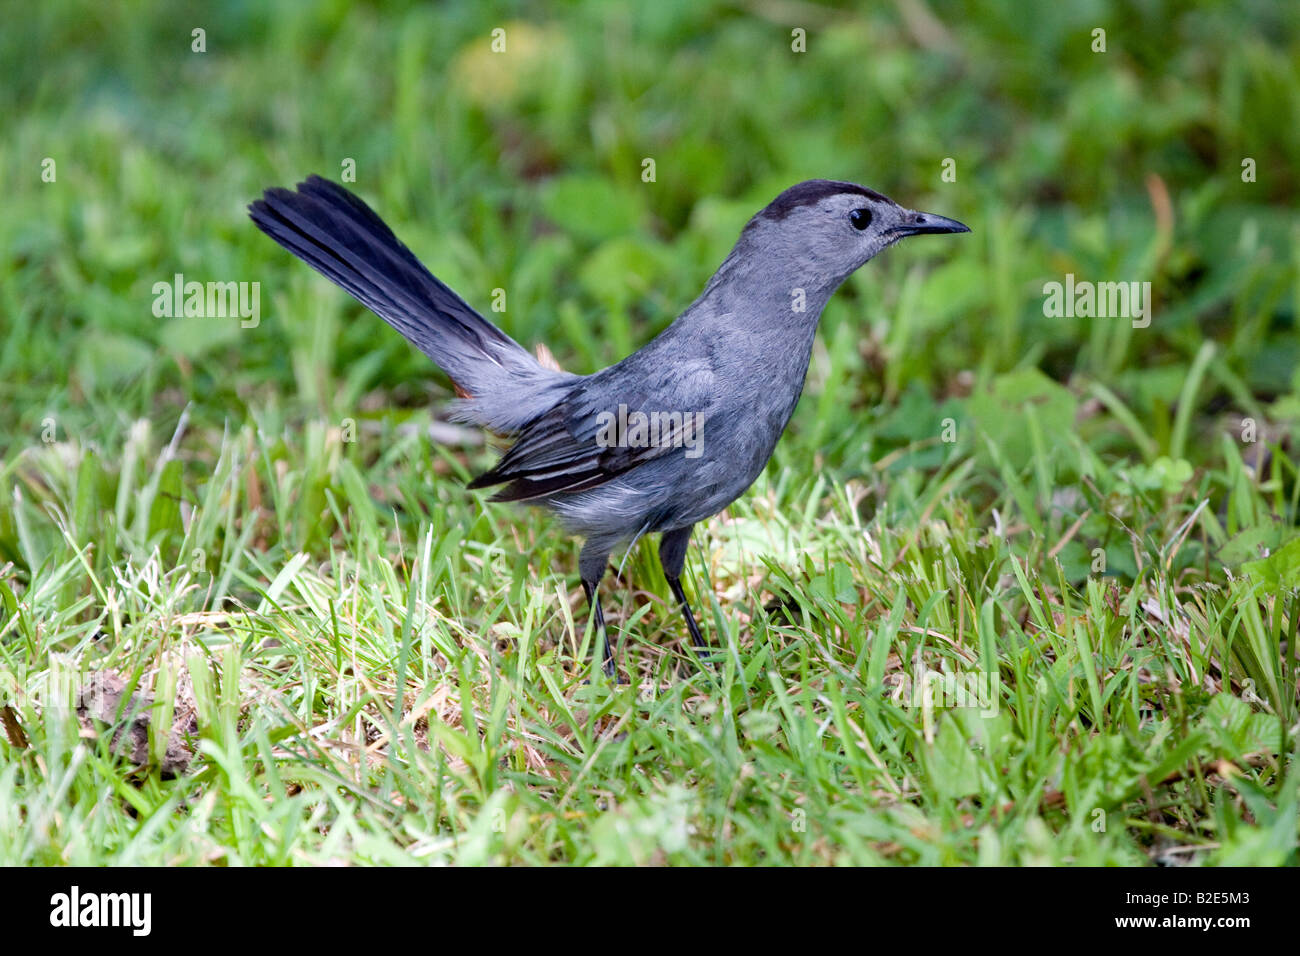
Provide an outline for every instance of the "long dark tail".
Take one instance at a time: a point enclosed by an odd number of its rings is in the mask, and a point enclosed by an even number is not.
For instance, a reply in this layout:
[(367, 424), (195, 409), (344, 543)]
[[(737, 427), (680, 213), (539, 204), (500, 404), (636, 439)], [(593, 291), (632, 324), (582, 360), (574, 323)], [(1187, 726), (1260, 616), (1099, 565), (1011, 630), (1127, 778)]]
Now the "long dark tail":
[(314, 174), (294, 190), (271, 188), (248, 208), (253, 222), (276, 242), (326, 276), (380, 316), (445, 371), (464, 397), (476, 397), (507, 382), (513, 377), (532, 378), (540, 367), (530, 354), (462, 300), (453, 290), (433, 276), (368, 206), (347, 189)]

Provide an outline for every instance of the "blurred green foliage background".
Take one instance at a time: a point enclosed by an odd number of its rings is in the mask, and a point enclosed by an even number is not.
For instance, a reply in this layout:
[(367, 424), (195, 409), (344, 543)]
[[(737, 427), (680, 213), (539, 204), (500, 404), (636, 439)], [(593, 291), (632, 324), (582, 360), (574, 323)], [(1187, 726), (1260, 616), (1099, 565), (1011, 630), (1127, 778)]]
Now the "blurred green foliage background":
[[(355, 159), (359, 190), (433, 270), (484, 311), (496, 286), (509, 294), (500, 325), (529, 346), (544, 341), (567, 369), (590, 372), (640, 345), (696, 295), (748, 216), (788, 184), (810, 177), (847, 178), (972, 224), (969, 241), (904, 245), (858, 274), (825, 314), (822, 356), (784, 455), (823, 450), (832, 466), (859, 470), (894, 444), (930, 434), (944, 398), (963, 398), (1009, 370), (1037, 366), (1058, 383), (1101, 381), (1166, 452), (1175, 402), (1202, 341), (1217, 341), (1192, 434), (1205, 435), (1225, 407), (1292, 425), (1296, 408), (1300, 155), (1300, 10), (1274, 2), (887, 3), (854, 7), (792, 2), (626, 4), (43, 4), (12, 19), (0, 39), (0, 160), (9, 172), (0, 235), (0, 449), (30, 443), (51, 414), (66, 432), (112, 445), (135, 416), (154, 416), (163, 428), (190, 401), (196, 422), (213, 427), (255, 415), (339, 417), (376, 389), (401, 406), (428, 402), (428, 364), (396, 335), (271, 246), (246, 220), (243, 207), (264, 188), (318, 172), (338, 180), (344, 159)], [(1096, 280), (1152, 280), (1157, 302), (1152, 327), (1042, 315), (1042, 285), (1070, 273)], [(243, 330), (236, 321), (153, 318), (151, 286), (180, 272), (193, 280), (261, 281), (263, 324)], [(1106, 451), (1136, 451), (1126, 431), (1104, 416), (1095, 442)], [(1166, 196), (1172, 213), (1162, 227), (1151, 200)], [(507, 53), (490, 52), (494, 28), (506, 29)], [(641, 182), (643, 159), (656, 161), (656, 183)], [(57, 162), (57, 182), (41, 181), (44, 158)], [(1242, 182), (1242, 159), (1255, 160), (1256, 182)], [(941, 181), (944, 158), (955, 159), (956, 182)], [(806, 30), (806, 52), (793, 52), (793, 30)], [(206, 30), (206, 52), (191, 51), (196, 28)], [(1093, 52), (1095, 28), (1105, 29), (1106, 53)]]

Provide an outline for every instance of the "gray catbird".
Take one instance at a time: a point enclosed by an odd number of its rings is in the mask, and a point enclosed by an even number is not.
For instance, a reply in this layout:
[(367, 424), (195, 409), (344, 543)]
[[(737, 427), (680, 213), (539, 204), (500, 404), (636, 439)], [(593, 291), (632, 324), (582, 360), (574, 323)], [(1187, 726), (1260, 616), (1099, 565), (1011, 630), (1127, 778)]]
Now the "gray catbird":
[(313, 175), (293, 191), (274, 187), (250, 205), (250, 217), (265, 233), (378, 314), (445, 371), (459, 396), (454, 416), (515, 440), (494, 468), (472, 480), (470, 488), (505, 485), (493, 498), (549, 507), (570, 531), (585, 538), (579, 561), (581, 581), (603, 641), (605, 673), (614, 676), (614, 661), (596, 589), (615, 546), (657, 531), (662, 568), (697, 649), (706, 646), (679, 581), (693, 524), (717, 514), (745, 491), (763, 470), (801, 395), (820, 313), (838, 286), (869, 259), (905, 236), (970, 231), (953, 219), (905, 209), (883, 195), (849, 182), (811, 180), (788, 188), (747, 223), (733, 249), (693, 304), (645, 347), (594, 375), (575, 375), (546, 367), (434, 277), (366, 204), (339, 185)]

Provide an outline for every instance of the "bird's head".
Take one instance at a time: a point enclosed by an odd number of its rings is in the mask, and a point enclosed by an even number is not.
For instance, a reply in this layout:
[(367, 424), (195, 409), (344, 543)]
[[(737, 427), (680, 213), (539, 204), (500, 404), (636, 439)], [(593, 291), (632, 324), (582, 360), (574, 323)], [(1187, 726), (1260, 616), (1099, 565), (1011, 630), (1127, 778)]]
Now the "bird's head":
[(825, 280), (833, 288), (878, 253), (904, 237), (930, 233), (957, 233), (970, 231), (966, 225), (949, 218), (907, 209), (877, 192), (853, 183), (810, 179), (787, 189), (750, 220), (741, 239), (765, 260), (778, 259), (795, 265), (800, 273)]

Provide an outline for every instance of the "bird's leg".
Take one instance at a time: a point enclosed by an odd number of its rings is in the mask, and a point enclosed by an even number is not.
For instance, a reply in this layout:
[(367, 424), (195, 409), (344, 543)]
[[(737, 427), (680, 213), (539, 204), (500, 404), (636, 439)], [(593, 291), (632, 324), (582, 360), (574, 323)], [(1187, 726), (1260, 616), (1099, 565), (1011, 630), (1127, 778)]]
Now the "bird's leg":
[(688, 628), (693, 645), (698, 649), (703, 649), (708, 646), (702, 636), (681, 584), (680, 577), (684, 567), (686, 554), (693, 526), (687, 527), (664, 533), (661, 537), (659, 549), (660, 562), (671, 590), (679, 605)]
[(696, 648), (702, 649), (707, 646), (699, 629), (678, 577), (669, 577), (668, 582), (672, 591), (678, 602), (686, 623), (693, 643)]
[(613, 679), (615, 675), (615, 666), (612, 649), (597, 591), (598, 581), (591, 581), (584, 579), (582, 585), (590, 607), (594, 614), (596, 630), (603, 645), (603, 658), (602, 669), (607, 678)]
[(607, 678), (615, 679), (617, 674), (612, 647), (608, 634), (598, 594), (598, 585), (606, 570), (609, 558), (608, 550), (592, 547), (590, 542), (583, 547), (579, 559), (579, 567), (583, 588), (593, 615), (596, 629), (603, 648), (602, 669)]

